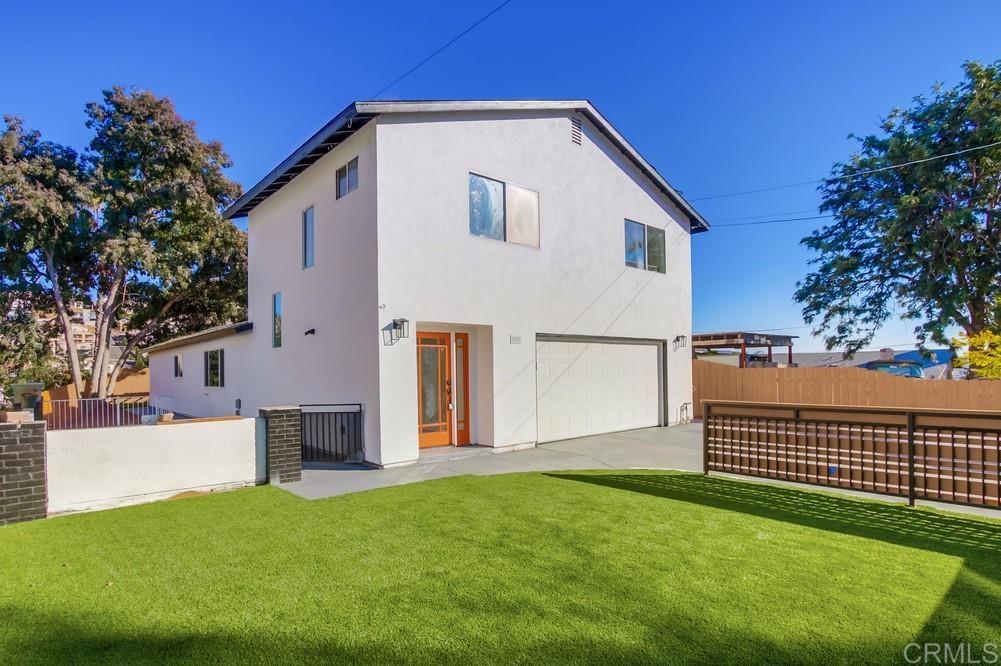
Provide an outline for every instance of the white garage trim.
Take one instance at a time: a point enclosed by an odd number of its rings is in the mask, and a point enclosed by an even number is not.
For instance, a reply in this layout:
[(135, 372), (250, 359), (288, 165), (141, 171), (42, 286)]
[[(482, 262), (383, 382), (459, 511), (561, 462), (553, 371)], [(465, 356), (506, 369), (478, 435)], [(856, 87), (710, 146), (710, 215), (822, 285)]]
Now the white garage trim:
[[(536, 393), (537, 441), (541, 443), (583, 436), (665, 425), (668, 421), (666, 402), (667, 391), (666, 340), (615, 337), (536, 334)], [(592, 364), (605, 358), (607, 353), (614, 362), (612, 375), (606, 375), (608, 365), (599, 365), (598, 376), (590, 375)], [(618, 406), (604, 411), (594, 409), (605, 400), (610, 400)], [(567, 344), (563, 349), (544, 346), (545, 343)], [(557, 377), (551, 376), (554, 365), (562, 369)], [(646, 347), (633, 353), (628, 347)], [(578, 404), (581, 410), (576, 414), (572, 406)], [(568, 354), (561, 364), (560, 353)], [(656, 390), (656, 399), (650, 394), (651, 390)], [(563, 409), (553, 400), (561, 400)]]

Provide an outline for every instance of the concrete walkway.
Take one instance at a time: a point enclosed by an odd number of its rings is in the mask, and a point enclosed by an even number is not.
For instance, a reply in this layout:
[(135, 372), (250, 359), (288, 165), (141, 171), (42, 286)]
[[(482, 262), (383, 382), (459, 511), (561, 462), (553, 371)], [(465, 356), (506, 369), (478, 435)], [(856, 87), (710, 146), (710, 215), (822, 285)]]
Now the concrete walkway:
[(488, 475), (516, 472), (599, 469), (667, 469), (702, 471), (702, 428), (700, 422), (671, 427), (644, 429), (575, 439), (540, 445), (532, 449), (496, 454), (491, 450), (482, 448), (454, 449), (427, 457), (410, 466), (380, 470), (347, 465), (333, 469), (304, 469), (302, 481), (281, 486), (305, 499), (316, 499), (355, 492), (465, 474)]

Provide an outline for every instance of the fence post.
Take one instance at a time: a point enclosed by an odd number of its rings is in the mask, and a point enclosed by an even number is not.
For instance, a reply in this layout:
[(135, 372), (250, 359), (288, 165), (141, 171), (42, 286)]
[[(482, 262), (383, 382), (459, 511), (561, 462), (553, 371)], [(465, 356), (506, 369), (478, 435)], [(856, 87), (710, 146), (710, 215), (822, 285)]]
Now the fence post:
[(265, 419), (268, 482), (280, 484), (300, 481), (302, 476), (301, 411), (300, 407), (272, 407), (259, 409), (260, 416)]
[(703, 469), (704, 475), (709, 475), (709, 433), (708, 435), (709, 420), (711, 412), (711, 405), (703, 402)]
[(46, 517), (47, 511), (47, 488), (45, 458), (46, 427), (43, 421), (0, 423), (0, 525)]
[(908, 506), (912, 507), (915, 506), (915, 498), (916, 494), (915, 489), (915, 414), (908, 410), (907, 416), (908, 464)]

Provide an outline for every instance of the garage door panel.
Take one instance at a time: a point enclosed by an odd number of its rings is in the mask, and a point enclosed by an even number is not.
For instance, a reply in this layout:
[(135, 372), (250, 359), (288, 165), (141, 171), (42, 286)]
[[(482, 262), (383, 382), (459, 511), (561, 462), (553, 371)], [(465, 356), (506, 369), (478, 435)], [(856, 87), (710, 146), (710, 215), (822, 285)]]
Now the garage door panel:
[(541, 442), (660, 425), (660, 376), (657, 345), (592, 342), (545, 341), (537, 343), (538, 439)]

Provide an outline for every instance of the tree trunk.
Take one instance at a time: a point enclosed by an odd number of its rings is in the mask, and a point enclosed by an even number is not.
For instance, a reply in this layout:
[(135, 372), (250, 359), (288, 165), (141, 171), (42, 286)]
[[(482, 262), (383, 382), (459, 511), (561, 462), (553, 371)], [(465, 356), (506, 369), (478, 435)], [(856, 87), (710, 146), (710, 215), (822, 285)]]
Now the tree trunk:
[(100, 307), (97, 330), (95, 332), (95, 342), (97, 346), (92, 361), (91, 386), (98, 398), (105, 398), (108, 394), (108, 374), (106, 369), (109, 350), (112, 340), (112, 334), (119, 305), (119, 293), (122, 287), (124, 279), (124, 267), (117, 267), (114, 277), (106, 295), (99, 300)]
[(66, 309), (53, 258), (51, 251), (45, 251), (45, 255), (47, 276), (52, 285), (52, 291), (56, 310), (56, 314), (63, 332), (67, 348), (67, 358), (74, 386), (78, 397), (82, 397), (84, 388), (82, 379), (79, 356), (72, 332), (72, 322)]

